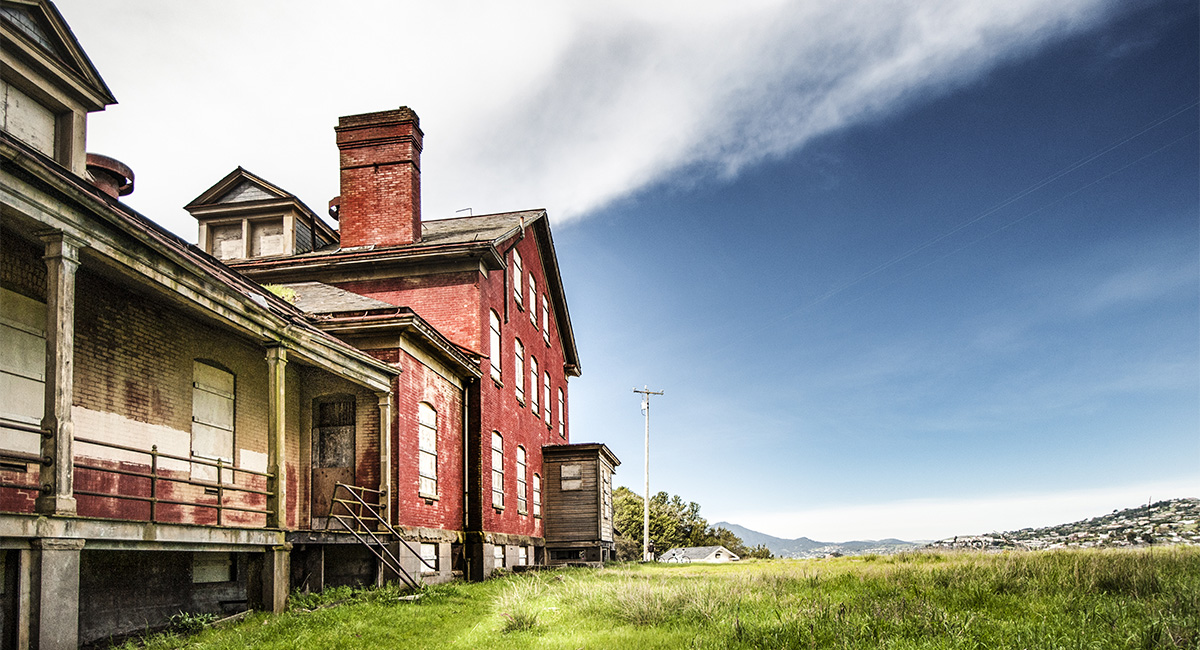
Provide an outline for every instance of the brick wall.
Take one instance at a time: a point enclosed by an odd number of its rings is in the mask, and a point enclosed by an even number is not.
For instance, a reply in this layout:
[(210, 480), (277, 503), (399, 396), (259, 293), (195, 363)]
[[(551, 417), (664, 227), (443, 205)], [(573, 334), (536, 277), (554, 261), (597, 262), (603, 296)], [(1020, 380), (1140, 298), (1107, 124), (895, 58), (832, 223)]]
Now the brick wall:
[[(463, 530), (463, 459), (462, 390), (406, 352), (394, 351), (404, 371), (396, 380), (397, 403), (395, 410), (393, 458), (397, 521), (400, 526)], [(437, 413), (437, 468), (438, 492), (436, 500), (426, 499), (419, 494), (419, 434), (418, 407), (421, 402), (429, 403)]]
[(479, 312), (481, 275), (475, 271), (393, 278), (389, 279), (336, 283), (339, 288), (399, 306), (409, 307), (453, 342), (468, 349), (478, 351), (485, 345), (481, 338), (486, 331), (480, 328)]

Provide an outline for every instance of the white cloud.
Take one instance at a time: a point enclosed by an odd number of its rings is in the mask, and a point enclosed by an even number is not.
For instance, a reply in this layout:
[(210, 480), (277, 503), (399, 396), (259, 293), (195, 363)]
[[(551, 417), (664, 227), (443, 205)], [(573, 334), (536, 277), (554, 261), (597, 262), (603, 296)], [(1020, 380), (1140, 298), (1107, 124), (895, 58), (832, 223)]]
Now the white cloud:
[(291, 190), (318, 210), (338, 191), (332, 126), (339, 115), (410, 105), (422, 116), (426, 139), (423, 192), (426, 218), (447, 216), (468, 205), (476, 212), (544, 206), (558, 219), (571, 219), (660, 181), (707, 181), (800, 148), (814, 136), (895, 110), (911, 101), (977, 78), (997, 63), (1028, 52), (1050, 39), (1082, 29), (1107, 15), (1110, 0), (997, 0), (988, 2), (839, 0), (785, 2), (405, 3), (250, 3), (219, 1), (185, 3), (61, 0), (61, 10), (123, 104), (93, 121), (92, 148), (131, 163), (140, 179), (130, 203), (187, 236), (194, 227), (178, 208), (239, 163)]
[(747, 512), (724, 516), (725, 520), (768, 534), (789, 539), (803, 536), (822, 541), (841, 541), (892, 538), (911, 540), (932, 539), (1054, 525), (1107, 514), (1113, 510), (1138, 506), (1152, 500), (1200, 496), (1200, 474), (1194, 477), (1131, 485), (1053, 493), (1011, 493), (982, 498), (951, 498), (923, 499), (838, 506), (792, 511)]

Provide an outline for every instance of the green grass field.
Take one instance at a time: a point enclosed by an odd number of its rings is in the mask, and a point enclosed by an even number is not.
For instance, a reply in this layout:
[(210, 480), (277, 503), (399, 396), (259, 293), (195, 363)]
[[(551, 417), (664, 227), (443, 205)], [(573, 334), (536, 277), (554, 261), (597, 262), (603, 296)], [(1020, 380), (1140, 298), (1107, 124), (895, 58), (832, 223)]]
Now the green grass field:
[[(419, 649), (624, 648), (985, 648), (989, 649), (1200, 648), (1200, 548), (1172, 548), (1147, 550), (1057, 551), (985, 555), (974, 553), (918, 553), (819, 560), (776, 560), (712, 566), (688, 565), (664, 566), (617, 565), (601, 570), (574, 569), (512, 575), (478, 584), (457, 583), (427, 588), (419, 601), (402, 601), (395, 589), (294, 596), (290, 612), (278, 616), (256, 615), (232, 627), (207, 630), (194, 637), (157, 636), (147, 642), (151, 648), (353, 648), (386, 647)], [(348, 598), (342, 605), (322, 608), (318, 605)]]

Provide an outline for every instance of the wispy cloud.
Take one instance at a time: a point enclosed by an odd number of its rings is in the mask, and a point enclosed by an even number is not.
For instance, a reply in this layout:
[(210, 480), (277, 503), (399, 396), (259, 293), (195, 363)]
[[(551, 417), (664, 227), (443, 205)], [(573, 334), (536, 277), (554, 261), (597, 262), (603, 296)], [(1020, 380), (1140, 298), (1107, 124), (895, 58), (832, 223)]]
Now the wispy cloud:
[(444, 217), (468, 205), (478, 212), (544, 206), (558, 219), (572, 219), (659, 182), (708, 182), (735, 175), (746, 166), (793, 152), (821, 134), (876, 117), (980, 77), (994, 66), (1103, 20), (1117, 4), (1109, 0), (896, 0), (836, 0), (716, 2), (507, 3), (493, 7), (471, 3), (344, 3), (334, 12), (325, 4), (298, 1), (282, 5), (211, 1), (181, 4), (61, 0), (60, 7), (123, 104), (92, 123), (95, 147), (133, 164), (140, 180), (130, 203), (188, 235), (193, 227), (177, 208), (240, 163), (277, 182), (317, 208), (338, 191), (331, 129), (336, 116), (409, 104), (422, 115), (426, 133), (424, 196), (426, 217)]
[(607, 5), (575, 16), (573, 21), (586, 20), (530, 94), (507, 105), (493, 107), (488, 120), (461, 126), (449, 144), (463, 171), (437, 191), (456, 196), (474, 195), (498, 205), (548, 204), (562, 220), (573, 218), (646, 186), (663, 181), (696, 182), (735, 175), (741, 168), (795, 151), (816, 136), (893, 111), (912, 101), (975, 79), (997, 63), (1028, 52), (1049, 39), (1084, 28), (1106, 14), (1106, 2), (1096, 0), (995, 2), (860, 2), (763, 3), (724, 13), (702, 3), (639, 11)]

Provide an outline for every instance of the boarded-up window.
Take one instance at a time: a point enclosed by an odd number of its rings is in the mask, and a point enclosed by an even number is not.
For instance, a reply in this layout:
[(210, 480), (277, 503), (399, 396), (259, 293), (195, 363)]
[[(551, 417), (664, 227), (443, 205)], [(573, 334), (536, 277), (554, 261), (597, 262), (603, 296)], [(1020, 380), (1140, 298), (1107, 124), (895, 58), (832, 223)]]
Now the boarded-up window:
[(501, 568), (505, 566), (505, 546), (497, 544), (493, 546), (493, 552), (494, 568)]
[(501, 373), (501, 344), (500, 321), (498, 314), (494, 310), (490, 312), (490, 341), (489, 354), (491, 365), (491, 375), (492, 379), (498, 382), (502, 380)]
[(317, 434), (313, 439), (313, 466), (319, 468), (342, 468), (354, 466), (355, 444), (355, 401), (351, 398), (317, 403)]
[(519, 307), (523, 302), (522, 290), (523, 276), (522, 261), (519, 252), (513, 250), (512, 280), (514, 295), (514, 301)]
[(235, 577), (233, 553), (225, 552), (193, 552), (192, 577), (193, 583), (210, 583), (231, 582)]
[(242, 224), (240, 222), (235, 224), (209, 225), (209, 238), (211, 242), (211, 254), (218, 259), (238, 259), (244, 257), (243, 234)]
[(518, 514), (527, 514), (527, 484), (526, 480), (527, 464), (526, 451), (523, 446), (518, 446), (516, 454), (517, 486)]
[(518, 553), (517, 564), (520, 566), (524, 566), (528, 564), (528, 546), (518, 546)]
[(40, 439), (36, 433), (4, 427), (5, 422), (22, 425), (26, 428), (39, 425), (43, 414), (46, 353), (45, 332), (46, 304), (8, 290), (0, 289), (0, 448), (13, 451), (40, 453)]
[[(211, 460), (219, 460), (226, 464), (232, 464), (234, 443), (235, 401), (235, 382), (233, 373), (197, 360), (194, 364), (192, 434), (192, 456)], [(206, 464), (192, 464), (192, 478), (214, 482), (218, 480), (217, 468)], [(219, 477), (221, 481), (232, 481), (232, 472), (228, 472)]]
[(504, 472), (504, 463), (503, 438), (500, 433), (494, 431), (492, 438), (492, 505), (496, 508), (504, 508), (504, 494), (503, 490)]
[(51, 110), (20, 90), (6, 82), (0, 81), (0, 88), (3, 112), (0, 118), (4, 130), (41, 153), (49, 157), (54, 157), (55, 153), (56, 117)]
[(418, 405), (419, 419), (419, 491), (422, 495), (437, 496), (437, 412), (431, 405), (422, 402)]
[(514, 368), (515, 382), (515, 395), (520, 403), (524, 405), (525, 399), (524, 357), (525, 351), (523, 345), (519, 339), (515, 339), (515, 345), (514, 360), (515, 364)]
[(541, 478), (539, 474), (535, 473), (532, 478), (533, 496), (533, 513), (535, 517), (541, 516)]
[(582, 489), (582, 470), (581, 465), (574, 464), (561, 465), (561, 490), (566, 491)]
[(251, 223), (251, 256), (256, 257), (278, 255), (282, 255), (284, 251), (283, 223), (280, 221), (256, 222)]
[(530, 356), (530, 379), (529, 383), (531, 410), (535, 416), (539, 413), (539, 397), (538, 384), (539, 374), (538, 363), (536, 357)]

